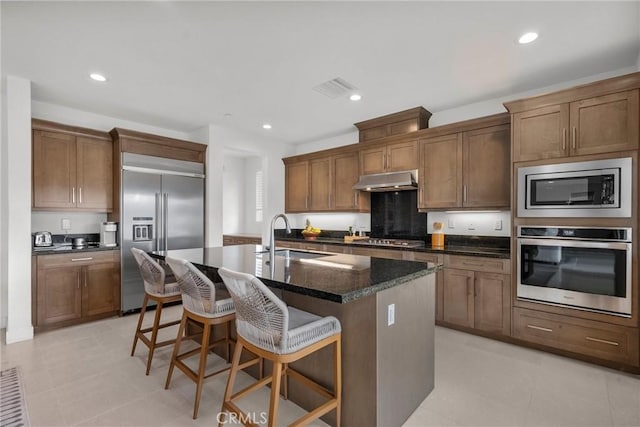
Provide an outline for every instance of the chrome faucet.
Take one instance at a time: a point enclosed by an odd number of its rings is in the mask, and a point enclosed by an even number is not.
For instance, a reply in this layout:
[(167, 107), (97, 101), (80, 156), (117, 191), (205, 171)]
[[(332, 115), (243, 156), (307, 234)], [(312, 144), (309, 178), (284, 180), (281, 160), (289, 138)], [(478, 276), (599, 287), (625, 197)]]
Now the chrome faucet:
[(275, 223), (278, 218), (282, 218), (284, 220), (287, 234), (291, 234), (291, 231), (288, 219), (284, 214), (278, 214), (273, 217), (271, 222), (270, 229), (270, 239), (269, 246), (270, 256), (269, 261), (272, 271), (273, 271), (275, 264), (275, 258), (274, 260), (275, 255), (274, 228)]

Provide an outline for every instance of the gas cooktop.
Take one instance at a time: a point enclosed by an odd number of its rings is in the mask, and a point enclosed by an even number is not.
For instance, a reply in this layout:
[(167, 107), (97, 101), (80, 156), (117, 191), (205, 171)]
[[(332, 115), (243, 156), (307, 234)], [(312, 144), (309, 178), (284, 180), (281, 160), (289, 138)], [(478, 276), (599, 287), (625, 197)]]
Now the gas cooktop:
[(370, 245), (390, 247), (412, 247), (416, 248), (425, 246), (425, 242), (421, 240), (412, 240), (392, 239), (372, 238), (367, 240), (354, 241), (353, 244)]

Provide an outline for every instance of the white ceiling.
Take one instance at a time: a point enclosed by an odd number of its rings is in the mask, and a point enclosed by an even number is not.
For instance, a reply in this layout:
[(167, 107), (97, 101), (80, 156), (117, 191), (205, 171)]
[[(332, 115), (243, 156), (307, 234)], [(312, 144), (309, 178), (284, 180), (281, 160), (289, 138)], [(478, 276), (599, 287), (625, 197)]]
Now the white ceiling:
[[(304, 143), (349, 132), (355, 122), (421, 105), (435, 113), (471, 103), (635, 65), (640, 51), (640, 7), (638, 1), (610, 2), (212, 2), (1, 2), (2, 73), (31, 79), (33, 99), (188, 133), (211, 123), (290, 143)], [(364, 99), (356, 104), (347, 98), (329, 99), (311, 88), (338, 76), (359, 87)], [(522, 32), (536, 30), (541, 37), (530, 45), (520, 46), (515, 41)], [(105, 85), (88, 80), (88, 72), (102, 71), (110, 80)], [(269, 132), (260, 128), (265, 121), (274, 125)]]

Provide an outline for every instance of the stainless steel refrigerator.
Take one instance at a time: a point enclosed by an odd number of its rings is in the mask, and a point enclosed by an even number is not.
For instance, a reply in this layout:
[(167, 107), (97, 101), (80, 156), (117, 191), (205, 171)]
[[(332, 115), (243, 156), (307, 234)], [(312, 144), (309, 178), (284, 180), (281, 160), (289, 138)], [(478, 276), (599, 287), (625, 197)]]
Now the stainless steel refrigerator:
[(121, 253), (121, 284), (122, 312), (126, 313), (141, 308), (144, 295), (144, 285), (135, 260), (131, 252), (132, 247), (147, 251), (192, 248), (204, 246), (204, 164), (167, 159), (128, 153), (123, 153), (122, 164), (121, 218), (120, 231)]

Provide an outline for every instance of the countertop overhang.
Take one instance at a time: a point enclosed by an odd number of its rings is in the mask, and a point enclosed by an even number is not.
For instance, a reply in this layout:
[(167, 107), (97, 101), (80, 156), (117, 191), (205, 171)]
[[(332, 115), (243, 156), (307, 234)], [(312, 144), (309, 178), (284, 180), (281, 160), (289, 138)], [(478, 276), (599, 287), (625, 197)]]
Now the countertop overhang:
[(397, 286), (423, 276), (434, 273), (443, 268), (439, 264), (411, 261), (405, 261), (354, 255), (349, 255), (351, 261), (336, 260), (336, 254), (311, 251), (292, 250), (291, 252), (314, 253), (321, 254), (315, 260), (326, 258), (327, 262), (350, 263), (358, 264), (353, 268), (345, 268), (333, 267), (327, 264), (304, 262), (294, 256), (287, 257), (286, 248), (276, 248), (275, 265), (272, 276), (269, 260), (270, 254), (263, 245), (237, 245), (233, 246), (197, 248), (151, 252), (150, 255), (158, 259), (169, 257), (185, 259), (209, 275), (214, 281), (221, 282), (216, 270), (221, 267), (254, 275), (270, 287), (343, 304), (363, 298), (389, 288)]

